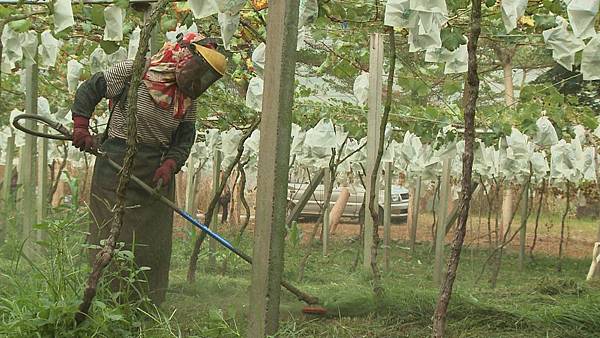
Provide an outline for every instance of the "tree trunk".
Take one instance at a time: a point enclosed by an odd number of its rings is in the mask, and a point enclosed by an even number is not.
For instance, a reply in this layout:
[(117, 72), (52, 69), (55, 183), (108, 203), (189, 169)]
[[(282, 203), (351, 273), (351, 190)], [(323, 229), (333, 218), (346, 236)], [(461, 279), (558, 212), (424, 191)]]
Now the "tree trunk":
[(564, 247), (564, 234), (566, 222), (566, 219), (568, 215), (570, 207), (570, 187), (571, 187), (570, 183), (567, 183), (566, 194), (566, 203), (565, 210), (562, 216), (561, 223), (561, 229), (559, 245), (559, 257), (557, 265), (557, 271), (560, 272), (562, 271), (563, 247)]
[(437, 303), (433, 319), (433, 337), (445, 337), (446, 318), (448, 306), (452, 292), (453, 284), (455, 280), (458, 266), (466, 232), (466, 226), (469, 212), (471, 197), (473, 154), (473, 150), (475, 134), (475, 128), (474, 124), (476, 107), (479, 91), (479, 80), (477, 68), (477, 45), (481, 29), (481, 0), (472, 0), (471, 23), (471, 31), (467, 46), (468, 52), (468, 66), (467, 79), (465, 89), (465, 100), (466, 104), (464, 112), (465, 130), (464, 138), (465, 142), (465, 150), (463, 156), (463, 174), (462, 181), (461, 210), (458, 227), (453, 241), (451, 255), (448, 264), (447, 274), (442, 287)]
[(431, 237), (431, 252), (433, 253), (435, 249), (436, 245), (436, 237), (437, 227), (436, 229), (437, 220), (436, 207), (437, 209), (436, 201), (439, 201), (439, 192), (441, 184), (441, 179), (442, 178), (438, 177), (436, 187), (435, 185), (432, 201), (432, 214)]
[(525, 264), (526, 237), (528, 215), (529, 217), (529, 190), (530, 182), (528, 181), (524, 188), (525, 190), (522, 195), (521, 208), (521, 223), (520, 236), (519, 259), (519, 269), (523, 271)]
[(537, 240), (538, 231), (539, 223), (540, 218), (542, 209), (544, 195), (546, 187), (546, 180), (544, 179), (542, 183), (542, 186), (539, 192), (540, 196), (539, 197), (539, 202), (536, 214), (536, 217), (534, 231), (532, 244), (530, 250), (530, 256), (532, 260), (533, 258), (533, 252), (535, 248)]

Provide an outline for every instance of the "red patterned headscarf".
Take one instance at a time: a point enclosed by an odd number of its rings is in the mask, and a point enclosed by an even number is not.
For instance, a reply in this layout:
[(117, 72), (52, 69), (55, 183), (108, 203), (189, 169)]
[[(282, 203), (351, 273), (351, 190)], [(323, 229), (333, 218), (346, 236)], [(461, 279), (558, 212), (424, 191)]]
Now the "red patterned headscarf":
[[(176, 73), (192, 56), (191, 52), (177, 43), (171, 42), (166, 42), (160, 51), (151, 58), (149, 66), (143, 78), (143, 80), (148, 89), (150, 95), (155, 103), (161, 108), (166, 109), (173, 107), (173, 117), (177, 119), (182, 119), (185, 115), (186, 111), (192, 104), (192, 99), (184, 95), (178, 88), (176, 81)], [(184, 42), (189, 43), (200, 40), (204, 37), (196, 33), (191, 32), (186, 34), (183, 38)]]

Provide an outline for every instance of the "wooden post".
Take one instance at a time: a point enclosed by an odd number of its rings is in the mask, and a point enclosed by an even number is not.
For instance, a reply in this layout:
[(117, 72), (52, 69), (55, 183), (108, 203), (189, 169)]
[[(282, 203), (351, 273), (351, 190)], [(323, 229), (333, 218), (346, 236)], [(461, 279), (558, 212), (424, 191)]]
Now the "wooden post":
[(384, 271), (389, 272), (390, 258), (391, 227), (391, 197), (392, 175), (392, 163), (388, 161), (385, 165), (385, 173), (384, 179), (385, 183), (384, 194), (384, 211), (383, 220), (384, 236), (383, 234), (384, 244), (383, 248), (384, 250)]
[[(591, 274), (594, 275), (600, 275), (600, 264), (596, 264), (595, 271)], [(600, 225), (598, 228), (598, 233), (596, 235), (596, 240), (599, 244), (600, 242)], [(597, 263), (600, 263), (600, 261), (596, 260)], [(598, 257), (597, 255), (596, 257)]]
[[(213, 166), (212, 189), (212, 195), (213, 197), (220, 184), (221, 172), (221, 167), (222, 155), (220, 150), (213, 148)], [(217, 242), (213, 239), (209, 237), (209, 252), (207, 270), (212, 271), (216, 268), (216, 262)], [(219, 214), (218, 212), (221, 204), (218, 203), (212, 216), (211, 225), (214, 229), (217, 229), (219, 220)]]
[[(37, 179), (37, 183), (38, 187), (36, 199), (37, 219), (37, 223), (42, 223), (47, 214), (48, 196), (48, 147), (48, 139), (42, 138), (38, 143), (38, 156)], [(44, 125), (42, 128), (42, 132), (47, 133), (48, 127)], [(43, 239), (39, 236), (38, 236), (38, 240)], [(41, 235), (41, 233), (37, 234)]]
[(505, 235), (506, 228), (507, 228), (513, 213), (513, 195), (510, 183), (506, 183), (503, 193), (502, 215), (500, 225), (499, 234), (497, 234), (500, 245)]
[[(324, 208), (323, 213), (323, 225), (322, 223), (323, 231), (323, 245), (322, 249), (323, 253), (323, 256), (327, 256), (328, 251), (329, 233), (330, 212), (331, 206), (330, 208), (330, 203), (328, 203), (322, 207)], [(329, 191), (332, 187), (333, 182), (331, 172), (328, 168), (325, 172), (324, 185), (324, 192)]]
[[(368, 108), (367, 153), (367, 160), (366, 177), (371, 177), (375, 166), (379, 140), (379, 133), (382, 116), (382, 89), (383, 83), (382, 79), (383, 73), (383, 37), (378, 33), (373, 33), (370, 38), (369, 90), (368, 103)], [(372, 259), (371, 251), (373, 243), (373, 231), (375, 231), (372, 216), (370, 210), (370, 201), (366, 197), (363, 241), (364, 245), (363, 252), (363, 265), (365, 269), (370, 270)], [(371, 187), (370, 180), (366, 180), (366, 196), (370, 196), (370, 191), (376, 188), (375, 199), (374, 203), (378, 204), (379, 190), (379, 186)]]
[(587, 281), (594, 279), (597, 273), (600, 259), (600, 242), (596, 242), (594, 245), (592, 256), (592, 262), (586, 278)]
[[(27, 134), (25, 137), (25, 144), (20, 155), (20, 161), (22, 161), (22, 172), (18, 174), (22, 175), (22, 188), (23, 192), (22, 211), (22, 224), (24, 239), (31, 235), (36, 217), (35, 193), (36, 187), (35, 175), (36, 171), (35, 155), (36, 151), (36, 140), (34, 136)], [(27, 67), (25, 71), (25, 84), (26, 88), (25, 107), (26, 114), (37, 114), (38, 84), (38, 69), (36, 64)], [(25, 123), (27, 128), (33, 128), (33, 121), (29, 120)]]
[(522, 194), (521, 207), (521, 220), (520, 237), (519, 260), (519, 269), (523, 271), (525, 264), (525, 258), (526, 240), (527, 226), (529, 203), (529, 183), (526, 183), (523, 189), (525, 189)]
[(406, 221), (407, 227), (407, 234), (409, 241), (409, 247), (410, 245), (410, 240), (411, 230), (410, 226), (412, 223), (414, 204), (414, 199), (412, 198), (415, 194), (415, 187), (412, 182), (407, 182), (406, 184), (408, 187), (409, 195), (410, 197), (408, 201), (407, 211), (407, 217)]
[(301, 212), (304, 208), (310, 199), (313, 195), (316, 188), (320, 185), (324, 178), (326, 169), (324, 168), (318, 171), (312, 178), (309, 185), (305, 189), (303, 194), (299, 198), (296, 204), (292, 210), (287, 216), (285, 224), (289, 225), (299, 217)]
[(438, 218), (436, 239), (435, 256), (435, 263), (434, 267), (433, 280), (436, 285), (441, 285), (442, 279), (444, 260), (444, 251), (445, 227), (448, 211), (448, 200), (450, 196), (450, 176), (452, 159), (449, 157), (443, 160), (443, 167), (441, 184), (440, 195), (440, 201), (438, 211), (439, 218)]
[(414, 255), (416, 248), (416, 241), (418, 220), (420, 205), (422, 178), (423, 177), (419, 176), (415, 184), (414, 195), (409, 197), (413, 204), (410, 226), (410, 245), (411, 253)]
[(260, 146), (260, 154), (258, 166), (258, 185), (256, 207), (256, 224), (254, 240), (253, 260), (247, 337), (263, 337), (276, 334), (278, 330), (280, 295), (280, 284), (282, 276), (284, 259), (284, 241), (287, 204), (288, 173), (291, 129), (291, 116), (293, 100), (297, 37), (298, 31), (299, 0), (269, 2), (269, 14), (267, 28), (267, 36), (266, 65), (264, 75), (264, 82)]
[(348, 187), (342, 187), (339, 194), (338, 198), (332, 208), (329, 216), (330, 220), (330, 234), (335, 234), (338, 226), (351, 194)]

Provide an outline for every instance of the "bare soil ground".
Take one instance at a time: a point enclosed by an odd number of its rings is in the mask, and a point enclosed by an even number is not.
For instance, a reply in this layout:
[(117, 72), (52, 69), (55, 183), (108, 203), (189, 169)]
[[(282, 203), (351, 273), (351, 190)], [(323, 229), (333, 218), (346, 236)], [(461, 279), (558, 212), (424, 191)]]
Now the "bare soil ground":
[[(592, 250), (597, 237), (597, 228), (599, 221), (587, 220), (579, 220), (572, 217), (567, 220), (565, 231), (565, 255), (570, 257), (579, 258), (591, 257)], [(534, 254), (558, 255), (560, 236), (560, 221), (549, 217), (540, 219)], [(469, 247), (485, 248), (489, 246), (489, 234), (487, 226), (487, 219), (472, 215), (468, 223), (467, 237), (464, 244)], [(432, 243), (432, 228), (433, 218), (431, 214), (420, 214), (417, 232), (417, 243)], [(332, 241), (336, 241), (351, 238), (358, 238), (361, 226), (356, 222), (349, 222), (343, 219), (344, 223), (339, 224), (336, 232), (330, 237)], [(393, 241), (409, 241), (408, 227), (406, 223), (392, 224), (391, 237)], [(175, 220), (176, 236), (183, 238), (190, 230), (186, 221), (177, 216)], [(533, 243), (535, 223), (532, 216), (528, 221), (527, 230), (527, 255)], [(314, 221), (303, 221), (299, 224), (303, 232), (303, 240), (307, 242), (313, 230)], [(508, 247), (518, 250), (519, 244), (519, 235), (517, 234)], [(519, 227), (520, 221), (515, 219), (511, 228), (510, 238)], [(226, 232), (231, 229), (228, 225), (217, 227), (218, 232)], [(451, 230), (446, 239), (446, 243), (450, 243), (455, 232)], [(254, 227), (253, 219), (246, 230), (252, 231)], [(320, 238), (321, 227), (317, 231), (317, 239)], [(380, 237), (383, 237), (383, 229), (380, 229)], [(233, 224), (232, 229), (238, 229)]]
[[(586, 221), (584, 225), (582, 221), (570, 221), (565, 230), (565, 255), (571, 257), (578, 258), (591, 257), (592, 249), (596, 239), (596, 224), (592, 221)], [(541, 253), (549, 255), (558, 255), (558, 250), (560, 238), (560, 224), (552, 224), (548, 220), (540, 221), (534, 253)], [(489, 246), (487, 220), (482, 218), (480, 223), (478, 217), (474, 216), (469, 221), (465, 245), (484, 248)], [(420, 215), (417, 231), (417, 242), (432, 242), (431, 230), (433, 221), (432, 215)], [(344, 223), (339, 225), (336, 233), (331, 236), (332, 240), (340, 240), (359, 236), (360, 225), (356, 223)], [(409, 241), (408, 227), (406, 223), (401, 224), (393, 224), (391, 230), (391, 237), (393, 241)], [(533, 231), (535, 224), (530, 220), (527, 227), (527, 253), (529, 253), (534, 237)], [(307, 241), (315, 223), (300, 223), (305, 234), (304, 239)], [(517, 234), (508, 247), (519, 249), (519, 235)], [(446, 243), (451, 243), (454, 232), (450, 231), (446, 239)], [(519, 226), (515, 226), (518, 220), (514, 222), (509, 239)], [(378, 233), (383, 237), (383, 228)], [(320, 235), (320, 227), (317, 234)]]

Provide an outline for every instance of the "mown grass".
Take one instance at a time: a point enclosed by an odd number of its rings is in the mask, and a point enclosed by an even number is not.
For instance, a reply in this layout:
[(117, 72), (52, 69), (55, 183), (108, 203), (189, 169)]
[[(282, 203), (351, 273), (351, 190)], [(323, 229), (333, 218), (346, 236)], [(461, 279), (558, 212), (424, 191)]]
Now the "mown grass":
[[(70, 222), (63, 220), (53, 223), (58, 245), (45, 245), (45, 253), (40, 257), (16, 264), (18, 256), (4, 248), (0, 264), (0, 336), (50, 336), (65, 337), (88, 336), (108, 337), (121, 336), (166, 337), (180, 336), (199, 337), (236, 337), (245, 335), (251, 267), (222, 249), (217, 252), (217, 266), (207, 270), (208, 245), (202, 253), (197, 280), (192, 286), (185, 279), (191, 240), (176, 240), (172, 262), (171, 282), (167, 300), (159, 313), (139, 302), (121, 305), (107, 289), (102, 289), (89, 322), (83, 327), (73, 327), (72, 316), (78, 303), (88, 269), (82, 256), (83, 233), (80, 218)], [(302, 281), (298, 280), (299, 264), (308, 248), (291, 245), (287, 246), (284, 277), (305, 291), (318, 296), (329, 312), (323, 317), (307, 317), (302, 314), (303, 305), (287, 292), (282, 290), (281, 327), (279, 337), (425, 337), (430, 335), (431, 318), (439, 290), (432, 280), (433, 257), (428, 243), (420, 244), (413, 258), (403, 242), (393, 242), (390, 270), (383, 273), (385, 296), (381, 303), (376, 303), (372, 293), (370, 272), (359, 263), (356, 270), (351, 270), (359, 244), (343, 238), (332, 242), (331, 254), (323, 258), (319, 247), (313, 247)], [(583, 282), (590, 263), (586, 260), (566, 258), (561, 273), (555, 271), (556, 257), (538, 255), (523, 271), (519, 270), (516, 256), (510, 251), (505, 255), (497, 287), (491, 290), (488, 282), (489, 270), (480, 275), (489, 251), (472, 247), (464, 250), (448, 317), (448, 337), (594, 337), (600, 330), (600, 309), (597, 305), (600, 294), (598, 285)], [(247, 252), (251, 253), (251, 242), (249, 234), (239, 245)], [(223, 269), (225, 258), (228, 265)]]

